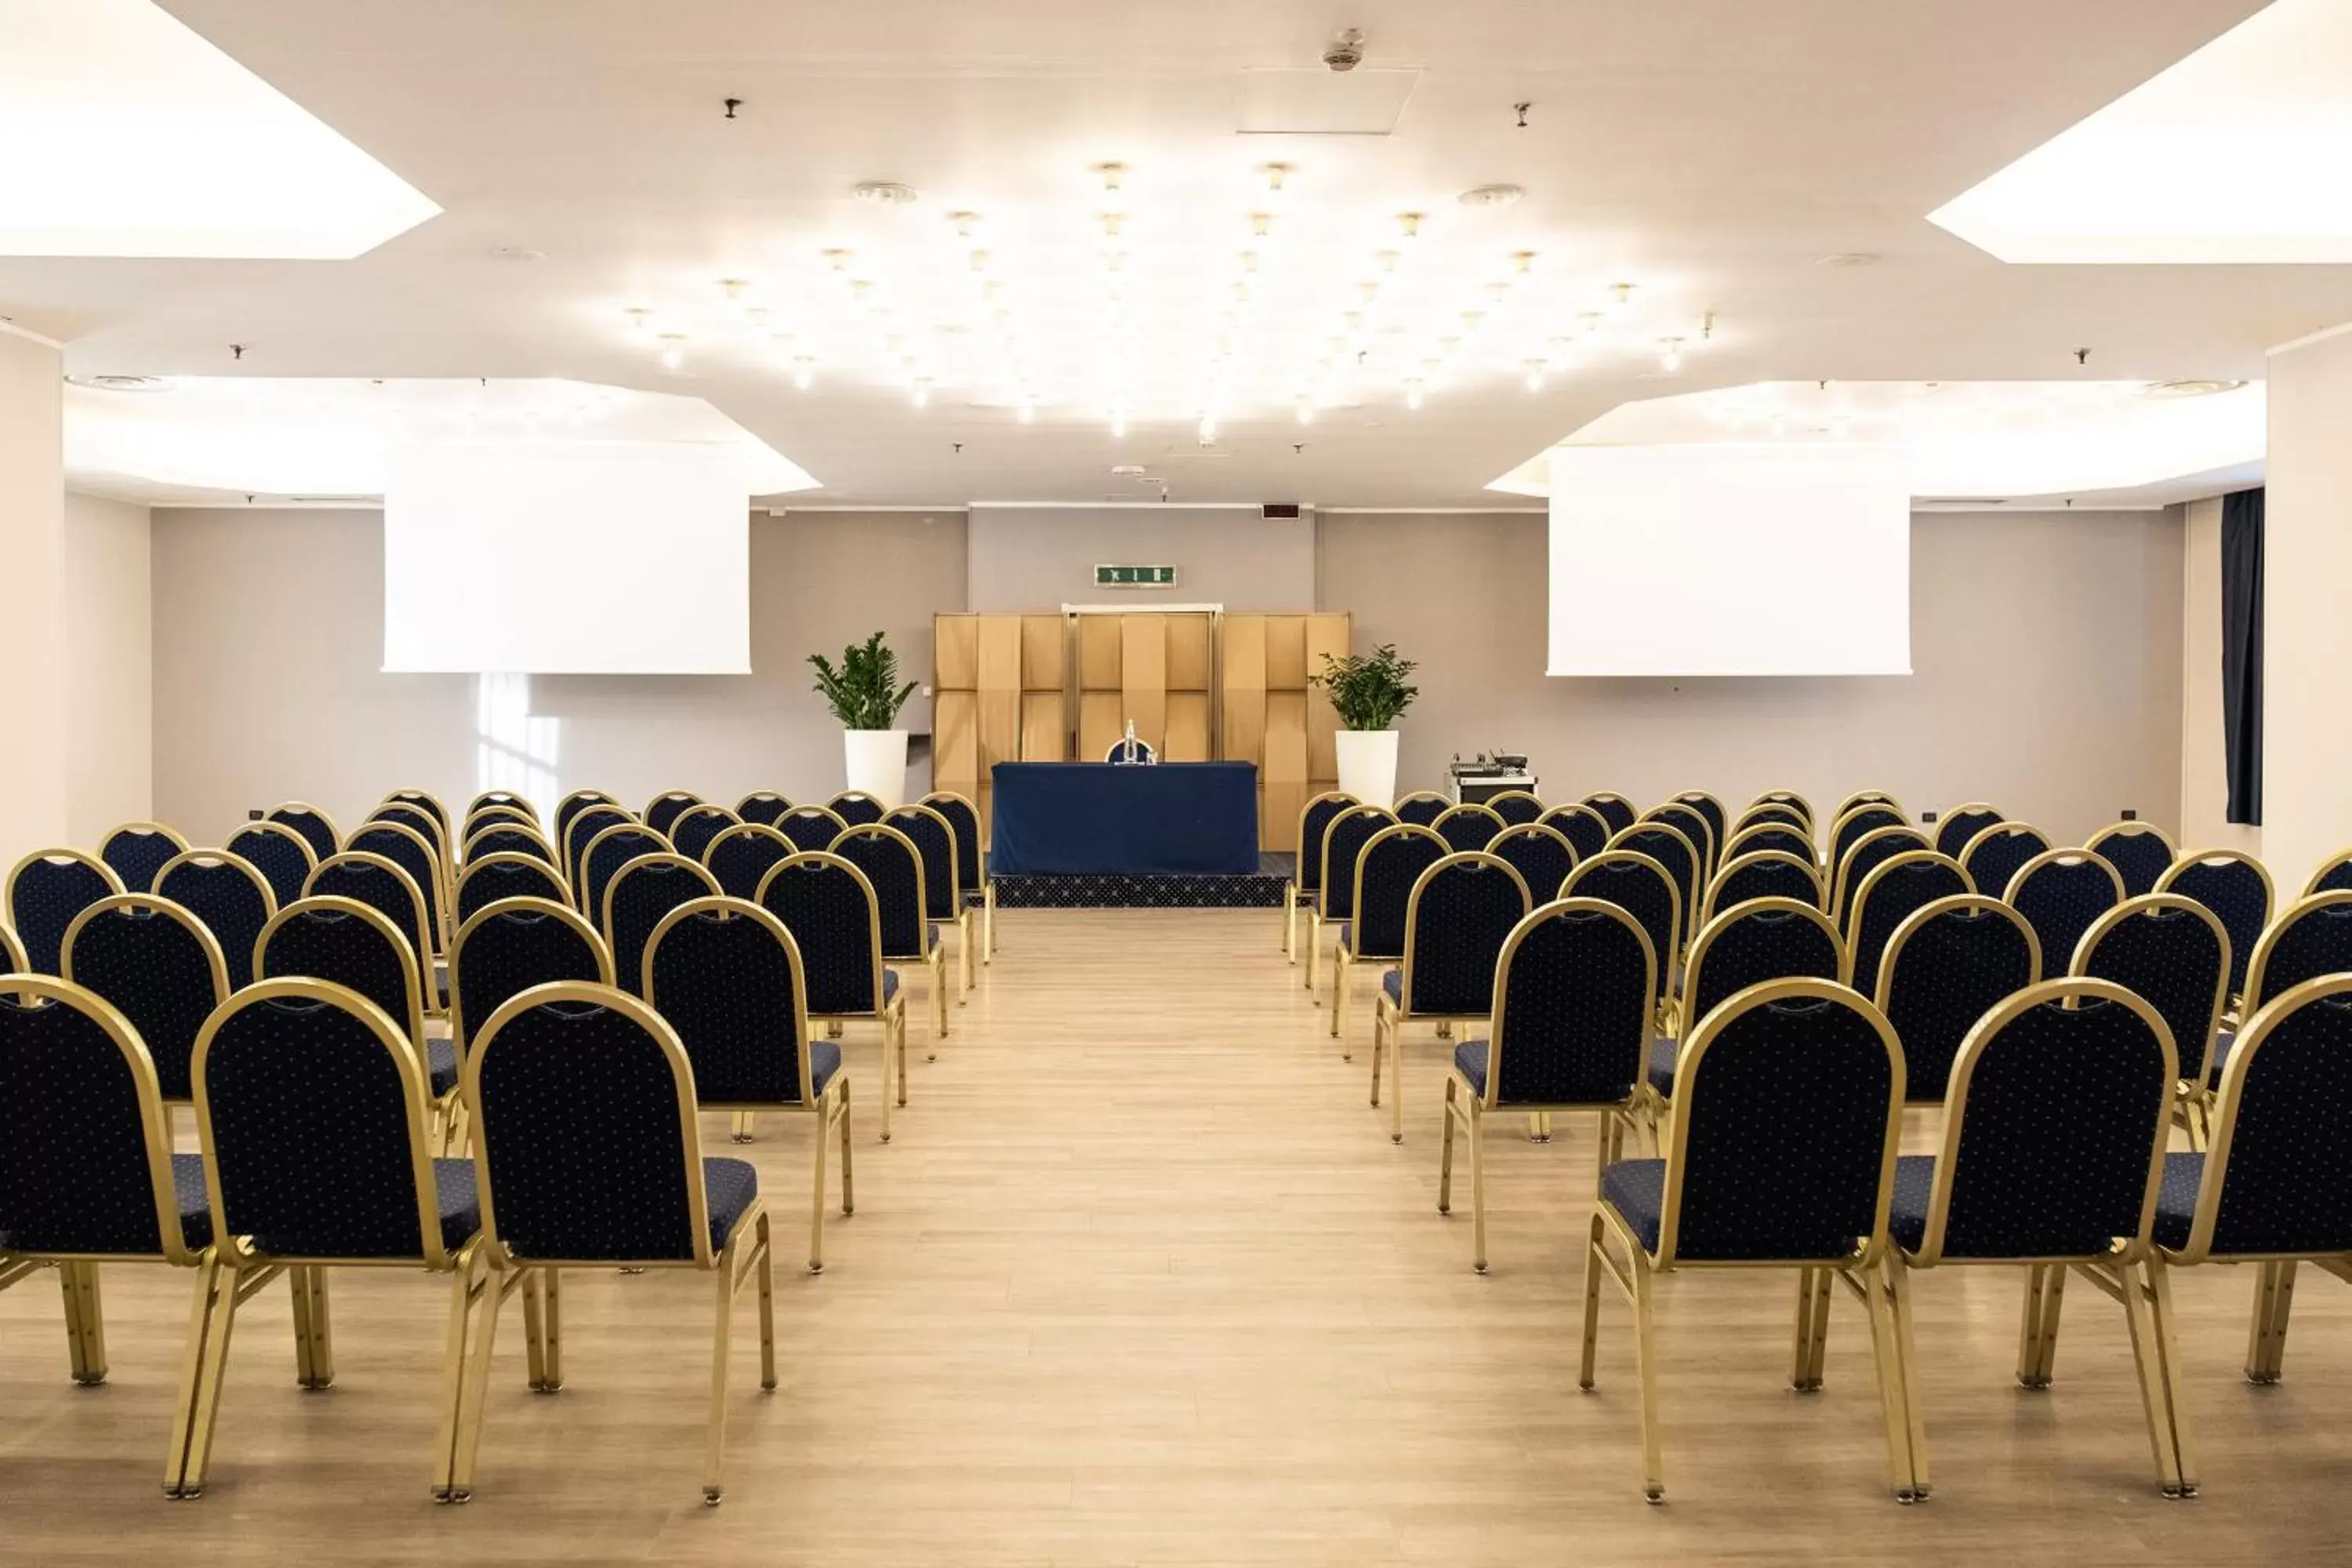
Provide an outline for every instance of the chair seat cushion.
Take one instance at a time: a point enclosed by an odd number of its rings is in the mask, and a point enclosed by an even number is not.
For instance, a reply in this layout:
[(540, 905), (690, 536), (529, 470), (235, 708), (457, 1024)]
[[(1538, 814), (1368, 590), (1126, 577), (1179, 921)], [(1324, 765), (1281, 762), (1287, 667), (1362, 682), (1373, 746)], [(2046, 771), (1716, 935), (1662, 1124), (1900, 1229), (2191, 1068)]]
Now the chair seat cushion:
[(1482, 1098), (1486, 1095), (1489, 1049), (1487, 1040), (1465, 1040), (1457, 1044), (1454, 1058), (1454, 1068), (1468, 1083), (1475, 1094)]
[[(759, 1195), (757, 1170), (748, 1162), (730, 1158), (707, 1158), (703, 1161), (711, 1245), (714, 1251), (723, 1251), (732, 1230)], [(839, 1053), (835, 1047), (836, 1068)]]
[(2228, 1060), (2237, 1037), (2236, 1030), (2225, 1030), (2219, 1033), (2215, 1042), (2211, 1058), (2209, 1064), (2207, 1076), (2209, 1087), (2218, 1090)]
[(433, 1163), (444, 1248), (454, 1254), (480, 1231), (480, 1207), (476, 1184), (476, 1166), (470, 1159), (435, 1159)]
[(1627, 1222), (1647, 1253), (1657, 1253), (1663, 1212), (1663, 1193), (1666, 1162), (1661, 1158), (1619, 1161), (1603, 1171), (1600, 1184), (1601, 1198)]
[(437, 1099), (449, 1093), (457, 1088), (460, 1079), (454, 1039), (428, 1037), (426, 1043), (431, 1095)]
[(2153, 1233), (2157, 1245), (2176, 1251), (2188, 1246), (2206, 1158), (2201, 1152), (2167, 1152), (2157, 1205)]
[(897, 971), (886, 967), (883, 973), (883, 997), (886, 1004), (897, 996), (900, 984), (900, 979)]
[(1663, 1098), (1671, 1099), (1675, 1087), (1680, 1042), (1670, 1037), (1660, 1037), (1653, 1040), (1649, 1049), (1647, 1080), (1654, 1090)]
[(202, 1159), (198, 1154), (176, 1153), (171, 1158), (176, 1204), (184, 1241), (190, 1249), (200, 1249), (210, 1245), (213, 1237), (207, 1192)]
[(1889, 1226), (1894, 1241), (1907, 1252), (1916, 1252), (1923, 1246), (1936, 1163), (1934, 1156), (1900, 1156), (1896, 1163), (1895, 1184), (1890, 1208)]
[(1391, 968), (1384, 972), (1381, 982), (1382, 990), (1391, 1003), (1402, 1006), (1402, 979), (1401, 968)]
[(810, 1045), (810, 1071), (812, 1092), (821, 1096), (833, 1078), (840, 1071), (844, 1055), (838, 1043), (820, 1039)]

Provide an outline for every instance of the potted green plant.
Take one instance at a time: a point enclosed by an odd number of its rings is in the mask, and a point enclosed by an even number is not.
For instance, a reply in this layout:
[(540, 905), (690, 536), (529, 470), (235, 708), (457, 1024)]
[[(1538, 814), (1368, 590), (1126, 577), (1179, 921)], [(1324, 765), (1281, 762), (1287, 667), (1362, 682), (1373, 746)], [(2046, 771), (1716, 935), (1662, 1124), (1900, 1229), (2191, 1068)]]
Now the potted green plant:
[(1322, 670), (1309, 679), (1328, 696), (1342, 728), (1335, 737), (1339, 788), (1362, 801), (1385, 806), (1394, 800), (1399, 737), (1392, 725), (1418, 696), (1418, 688), (1405, 683), (1418, 664), (1402, 658), (1392, 644), (1381, 644), (1370, 654), (1337, 657), (1325, 653)]
[(807, 659), (818, 673), (814, 686), (845, 728), (846, 787), (870, 795), (890, 808), (904, 804), (908, 733), (895, 727), (898, 715), (916, 688), (916, 681), (899, 683), (897, 657), (878, 629), (862, 644), (845, 647), (838, 668), (822, 653), (812, 653)]

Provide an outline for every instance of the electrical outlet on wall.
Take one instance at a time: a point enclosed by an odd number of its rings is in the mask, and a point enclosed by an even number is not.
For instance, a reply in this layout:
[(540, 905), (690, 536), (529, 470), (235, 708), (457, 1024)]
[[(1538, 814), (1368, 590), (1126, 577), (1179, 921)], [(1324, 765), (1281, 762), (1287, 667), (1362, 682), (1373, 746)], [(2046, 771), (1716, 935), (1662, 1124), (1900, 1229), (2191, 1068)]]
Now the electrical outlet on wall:
[(1937, 820), (1939, 815), (1936, 810), (1931, 809), (1921, 812), (1920, 820), (1922, 824), (1932, 824)]
[(265, 819), (266, 814), (263, 809), (254, 808), (248, 808), (246, 818), (249, 821), (260, 821)]
[(2137, 820), (2138, 814), (2132, 808), (2124, 808), (2120, 815), (2120, 820), (2127, 822)]

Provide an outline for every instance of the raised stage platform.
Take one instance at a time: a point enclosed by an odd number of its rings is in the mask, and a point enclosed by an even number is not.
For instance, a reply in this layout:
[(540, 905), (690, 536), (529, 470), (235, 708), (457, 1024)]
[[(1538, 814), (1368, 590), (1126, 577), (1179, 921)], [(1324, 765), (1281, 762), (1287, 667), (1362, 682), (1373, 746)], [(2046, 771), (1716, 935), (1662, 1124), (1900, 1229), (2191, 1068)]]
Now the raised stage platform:
[(1279, 909), (1295, 858), (1287, 853), (1260, 853), (1258, 871), (1248, 874), (1144, 874), (1124, 873), (1010, 874), (994, 877), (999, 908)]

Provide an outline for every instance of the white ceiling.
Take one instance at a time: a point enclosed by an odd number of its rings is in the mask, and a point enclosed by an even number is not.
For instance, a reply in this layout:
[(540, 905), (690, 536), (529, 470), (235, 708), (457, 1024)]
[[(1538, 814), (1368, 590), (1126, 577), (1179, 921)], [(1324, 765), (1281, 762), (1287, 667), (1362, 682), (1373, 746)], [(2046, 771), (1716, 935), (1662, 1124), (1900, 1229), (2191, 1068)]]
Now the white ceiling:
[[(1981, 0), (1961, 6), (1843, 0), (1454, 3), (1215, 0), (841, 6), (730, 0), (432, 0), (331, 8), (309, 0), (166, 0), (168, 9), (445, 208), (444, 214), (351, 263), (0, 259), (0, 314), (62, 341), (79, 374), (567, 378), (701, 396), (822, 480), (817, 505), (1138, 496), (1110, 467), (1136, 463), (1170, 480), (1171, 499), (1404, 507), (1492, 504), (1486, 482), (1627, 400), (1757, 381), (2259, 378), (2264, 347), (2352, 318), (2352, 268), (2004, 266), (1925, 216), (2246, 17), (2252, 0)], [(1325, 112), (1314, 75), (1272, 81), (1244, 72), (1315, 68), (1324, 41), (1349, 25), (1368, 34), (1368, 68), (1417, 69), (1390, 136), (1237, 135), (1242, 112), (1276, 89), (1296, 115)], [(1295, 396), (1409, 210), (1429, 215), (1365, 332), (1365, 367), (1307, 426), (1294, 420)], [(1103, 346), (1102, 187), (1087, 169), (1108, 159), (1128, 164), (1129, 346)], [(1261, 248), (1260, 284), (1234, 331), (1215, 447), (1196, 445), (1217, 325), (1245, 248)], [(921, 410), (845, 285), (866, 276), (935, 384)], [(1025, 425), (971, 328), (1001, 304), (1040, 404)], [(1623, 280), (1635, 303), (1532, 394), (1523, 373)], [(686, 338), (686, 379), (667, 375), (623, 313), (640, 305)], [(1663, 379), (1655, 345), (1713, 310), (1717, 338)], [(1293, 165), (1267, 244), (1250, 237), (1267, 160)], [(718, 287), (731, 277), (795, 342), (761, 342)], [(853, 201), (859, 180), (904, 181), (921, 195), (901, 208)], [(1422, 371), (1471, 308), (1486, 310), (1444, 376)], [(975, 210), (990, 271), (975, 275), (947, 213)], [(1469, 209), (1454, 195), (1493, 182), (1526, 187), (1517, 205)], [(1524, 249), (1538, 259), (1499, 305), (1484, 292)], [(1110, 434), (1110, 397), (1134, 402), (1126, 437)], [(793, 387), (792, 354), (813, 354), (811, 388)], [(1431, 381), (1418, 412), (1403, 405), (1414, 374)], [(823, 251), (857, 253), (837, 274)]]

